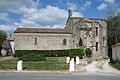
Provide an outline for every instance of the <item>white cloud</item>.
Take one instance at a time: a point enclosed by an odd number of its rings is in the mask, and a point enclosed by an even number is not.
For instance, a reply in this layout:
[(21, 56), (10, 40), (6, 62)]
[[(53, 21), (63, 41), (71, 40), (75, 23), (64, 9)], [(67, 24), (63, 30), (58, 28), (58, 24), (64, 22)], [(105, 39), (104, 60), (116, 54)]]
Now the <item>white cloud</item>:
[[(33, 9), (37, 7), (34, 1), (32, 0), (0, 0), (0, 11), (8, 12), (17, 13), (24, 13), (24, 12), (26, 13), (30, 10), (27, 10), (32, 8)], [(21, 8), (22, 8), (22, 9), (21, 10)], [(24, 8), (25, 8), (25, 9), (24, 10)]]
[(108, 5), (105, 3), (101, 3), (97, 8), (98, 10), (102, 10), (106, 9)]
[[(29, 21), (29, 20), (22, 19), (20, 23), (17, 24), (19, 26), (24, 26), (24, 27), (38, 27), (41, 26), (35, 22), (33, 21)], [(16, 24), (16, 23), (15, 23)]]
[[(33, 23), (33, 22), (41, 25), (48, 25), (52, 26), (60, 24), (58, 25), (65, 25), (66, 20), (68, 16), (68, 12), (63, 9), (61, 9), (58, 7), (53, 6), (49, 5), (47, 6), (46, 7), (36, 11), (37, 12), (34, 12), (30, 14), (25, 14), (23, 18), (21, 19), (21, 23), (23, 23), (22, 20), (24, 20), (24, 22), (27, 21), (29, 21)], [(82, 16), (82, 14), (77, 13), (79, 12), (74, 12), (73, 10), (73, 16)]]
[(92, 2), (93, 1), (87, 0), (86, 0), (84, 6), (84, 7), (88, 7), (91, 6)]
[(106, 2), (110, 4), (114, 4), (115, 2), (115, 0), (103, 0)]
[(5, 21), (5, 22), (10, 23), (14, 21), (13, 19), (8, 17), (10, 15), (7, 13), (0, 13), (0, 20)]
[(92, 3), (92, 0), (85, 0), (85, 3), (84, 4), (80, 6), (80, 10), (82, 11), (86, 11), (87, 9), (91, 7)]
[(0, 13), (0, 20), (4, 20), (7, 19), (8, 13)]
[(77, 5), (74, 3), (67, 2), (68, 8), (68, 9), (77, 10)]
[(13, 33), (17, 26), (13, 25), (0, 25), (0, 30), (2, 30), (8, 33), (12, 33), (11, 32)]
[[(44, 27), (48, 28), (46, 27), (57, 28), (61, 28), (65, 27), (65, 24), (68, 16), (68, 12), (66, 10), (62, 9), (61, 9), (58, 7), (53, 6), (49, 5), (48, 5), (44, 8), (38, 9), (37, 6), (39, 2), (39, 0), (38, 0), (35, 2), (32, 0), (0, 0), (0, 11), (2, 11), (5, 13), (0, 13), (0, 19), (3, 20), (11, 21), (11, 23), (10, 24), (0, 25), (0, 29), (10, 32), (10, 31), (13, 32), (16, 28), (16, 27), (20, 26), (18, 27)], [(22, 14), (22, 18), (20, 18), (19, 22), (13, 21), (12, 22), (12, 17), (10, 20), (9, 15), (8, 13), (10, 12), (11, 13), (15, 13)], [(80, 13), (73, 11), (73, 16), (84, 16), (82, 15), (84, 14)], [(74, 4), (72, 4), (74, 9), (76, 9), (76, 5)]]

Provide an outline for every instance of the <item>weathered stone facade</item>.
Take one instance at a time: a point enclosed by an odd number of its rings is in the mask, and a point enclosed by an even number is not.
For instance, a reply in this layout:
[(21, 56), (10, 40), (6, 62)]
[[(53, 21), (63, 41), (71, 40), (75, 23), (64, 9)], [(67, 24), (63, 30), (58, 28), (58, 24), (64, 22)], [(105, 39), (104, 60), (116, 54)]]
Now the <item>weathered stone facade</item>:
[(88, 18), (73, 17), (69, 17), (66, 24), (66, 28), (70, 30), (73, 34), (72, 33), (73, 41), (73, 48), (83, 47), (86, 48), (91, 48), (93, 52), (93, 56), (94, 58), (97, 57), (95, 58), (102, 56), (100, 57), (105, 57), (106, 59), (107, 55), (107, 25), (105, 20), (98, 19)]
[(88, 18), (72, 17), (71, 12), (70, 12), (67, 20), (65, 29), (61, 30), (57, 29), (45, 29), (43, 30), (39, 28), (39, 30), (35, 29), (36, 30), (22, 28), (22, 29), (20, 28), (15, 31), (15, 50), (58, 50), (74, 48), (84, 47), (85, 48), (91, 48), (93, 52), (93, 58), (102, 57), (106, 57), (107, 55), (107, 25), (105, 20), (99, 19)]
[[(57, 34), (43, 33), (16, 33), (15, 36), (15, 49), (18, 50), (57, 50), (68, 49), (72, 48), (71, 46), (72, 38), (71, 40), (72, 36), (71, 34)], [(63, 45), (63, 40), (66, 39), (66, 45)]]

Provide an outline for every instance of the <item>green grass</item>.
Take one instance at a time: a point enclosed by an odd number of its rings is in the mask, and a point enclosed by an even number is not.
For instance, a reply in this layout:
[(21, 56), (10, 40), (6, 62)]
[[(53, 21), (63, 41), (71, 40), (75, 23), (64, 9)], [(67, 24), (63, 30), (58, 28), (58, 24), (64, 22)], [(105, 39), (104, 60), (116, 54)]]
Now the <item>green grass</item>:
[(55, 58), (51, 57), (46, 57), (47, 62), (65, 62), (65, 59), (67, 58), (63, 57), (53, 57)]
[[(65, 57), (53, 57), (55, 58), (51, 57), (53, 58), (49, 57), (46, 57), (46, 60), (48, 61), (44, 61), (41, 65), (41, 62), (36, 62), (38, 63), (32, 62), (30, 62), (26, 63), (28, 62), (23, 63), (23, 66), (25, 70), (68, 70), (69, 66), (69, 64), (63, 63), (65, 64), (60, 64), (61, 61), (62, 63), (65, 62)], [(14, 69), (15, 71), (17, 67), (17, 63), (18, 59), (11, 59), (9, 60), (0, 60), (0, 62), (3, 62), (8, 63), (6, 64), (2, 64), (0, 63), (0, 69), (6, 69), (4, 70), (10, 69)], [(45, 64), (45, 62), (48, 62), (50, 64)], [(58, 64), (53, 64), (55, 63), (53, 62), (57, 63)], [(10, 64), (13, 63), (15, 64)], [(53, 63), (51, 63), (52, 61)]]
[(68, 64), (36, 64), (26, 63), (28, 64), (24, 64), (25, 71), (26, 70), (68, 70), (69, 66)]

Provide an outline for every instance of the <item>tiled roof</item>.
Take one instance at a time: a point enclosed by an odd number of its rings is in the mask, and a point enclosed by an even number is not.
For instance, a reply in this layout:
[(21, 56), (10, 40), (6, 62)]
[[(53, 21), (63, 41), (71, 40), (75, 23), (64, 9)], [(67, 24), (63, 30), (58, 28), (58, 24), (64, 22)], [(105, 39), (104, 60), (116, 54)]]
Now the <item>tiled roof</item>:
[(59, 29), (45, 28), (17, 28), (15, 31), (15, 33), (59, 33), (66, 34), (70, 34), (70, 31), (67, 29)]
[(114, 47), (120, 46), (120, 43), (117, 43), (113, 45), (111, 46)]
[(73, 19), (85, 19), (94, 20), (98, 20), (107, 21), (104, 19), (95, 18), (91, 18), (81, 17), (70, 17)]

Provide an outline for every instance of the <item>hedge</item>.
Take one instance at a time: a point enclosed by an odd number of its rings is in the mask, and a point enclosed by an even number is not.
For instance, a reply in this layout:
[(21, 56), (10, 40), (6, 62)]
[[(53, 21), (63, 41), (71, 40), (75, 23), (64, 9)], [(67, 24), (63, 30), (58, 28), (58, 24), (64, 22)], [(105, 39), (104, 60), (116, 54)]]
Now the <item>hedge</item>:
[(36, 55), (42, 54), (46, 57), (64, 57), (69, 55), (69, 50), (16, 50), (15, 53), (15, 55), (13, 56), (17, 57), (21, 57), (25, 55), (32, 54), (38, 54)]
[(72, 58), (76, 58), (74, 57), (79, 56), (81, 59), (84, 55), (84, 49), (82, 48), (78, 48), (74, 49), (70, 49), (69, 52), (69, 56)]
[(40, 54), (39, 55), (33, 54), (27, 54), (29, 55), (25, 55), (21, 57), (19, 57), (19, 60), (26, 61), (24, 62), (33, 61), (33, 62), (40, 61), (46, 61), (46, 57), (45, 59), (44, 55)]

